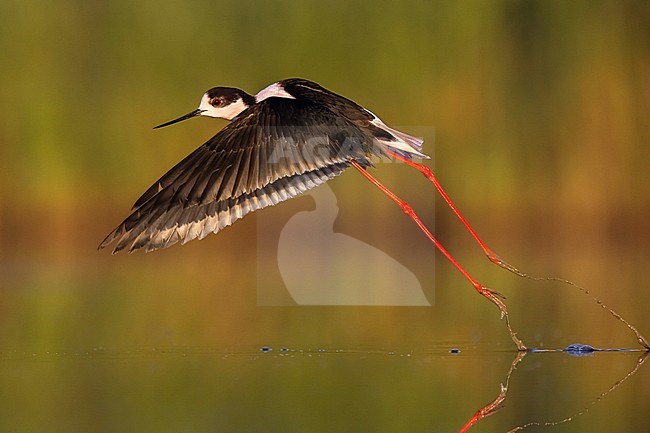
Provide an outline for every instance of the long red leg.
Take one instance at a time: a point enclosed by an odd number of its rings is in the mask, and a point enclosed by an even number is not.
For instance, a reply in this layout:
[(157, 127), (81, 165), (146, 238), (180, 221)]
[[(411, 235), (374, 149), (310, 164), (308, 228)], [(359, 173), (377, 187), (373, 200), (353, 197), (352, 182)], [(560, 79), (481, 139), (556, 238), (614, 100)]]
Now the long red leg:
[(502, 408), (502, 404), (506, 398), (509, 385), (510, 379), (516, 367), (524, 358), (527, 352), (519, 352), (511, 364), (510, 368), (506, 376), (505, 385), (501, 384), (500, 392), (494, 400), (482, 408), (475, 412), (468, 422), (462, 427), (459, 433), (465, 433), (472, 425), (485, 418), (492, 415)]
[(349, 162), (368, 180), (397, 204), (408, 217), (412, 219), (419, 228), (452, 265), (470, 282), (477, 292), (495, 304), (501, 310), (501, 316), (505, 318), (512, 340), (520, 351), (527, 349), (521, 340), (516, 337), (516, 335), (510, 326), (509, 318), (506, 306), (502, 299), (502, 295), (482, 285), (469, 274), (451, 255), (432, 234), (420, 219), (409, 204), (405, 202), (397, 196), (360, 166), (355, 160)]
[[(490, 249), (479, 237), (456, 207), (444, 190), (429, 167), (415, 162), (392, 151), (385, 149), (388, 155), (420, 171), (434, 186), (443, 199), (485, 253), (491, 262), (521, 277), (539, 281), (557, 281), (574, 287), (586, 295), (590, 294), (589, 290), (567, 279), (555, 277), (540, 277), (527, 274), (519, 270), (515, 267), (505, 261)], [(618, 320), (628, 327), (635, 335), (639, 343), (650, 351), (650, 342), (630, 323), (619, 314), (609, 307), (604, 304), (601, 300), (590, 295), (594, 301)]]
[(495, 253), (482, 241), (463, 216), (446, 193), (429, 167), (415, 162), (392, 151), (386, 149), (387, 153), (394, 158), (418, 170), (432, 183), (443, 199), (457, 217), (465, 227), (491, 261), (501, 267), (520, 276), (527, 276), (516, 268), (503, 260)]

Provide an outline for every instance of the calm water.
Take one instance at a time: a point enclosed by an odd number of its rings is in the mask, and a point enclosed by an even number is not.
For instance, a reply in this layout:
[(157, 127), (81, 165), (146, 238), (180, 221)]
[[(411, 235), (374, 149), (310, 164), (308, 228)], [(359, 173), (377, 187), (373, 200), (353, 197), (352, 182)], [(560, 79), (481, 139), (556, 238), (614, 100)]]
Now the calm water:
[(492, 351), (466, 346), (452, 346), (461, 353), (449, 354), (450, 345), (418, 351), (407, 348), (359, 348), (274, 346), (270, 347), (134, 347), (118, 350), (95, 347), (83, 352), (26, 352), (10, 350), (2, 352), (0, 431), (136, 432), (457, 432), (470, 420), (474, 413), (499, 397), (501, 384), (509, 384), (498, 412), (474, 425), (469, 431), (503, 432), (531, 423), (567, 422), (551, 427), (530, 426), (523, 431), (592, 432), (646, 432), (650, 417), (647, 410), (649, 371), (643, 364), (632, 377), (627, 377), (643, 357), (638, 353), (603, 353), (576, 358), (562, 353), (531, 353), (522, 358), (508, 380), (507, 374), (516, 358), (514, 352)]
[[(220, 256), (206, 251), (230, 240), (225, 231), (223, 238), (149, 255), (113, 256), (95, 253), (68, 266), (20, 266), (6, 267), (0, 333), (0, 432), (127, 432), (459, 432), (477, 411), (494, 402), (501, 409), (471, 427), (469, 431), (504, 432), (533, 423), (523, 431), (582, 432), (644, 432), (650, 423), (650, 371), (641, 352), (599, 352), (579, 357), (559, 352), (530, 353), (519, 359), (495, 307), (482, 299), (451, 272), (440, 272), (432, 307), (258, 306), (256, 295), (265, 283), (254, 272), (227, 274), (227, 262), (222, 263), (213, 280), (204, 279), (208, 261)], [(506, 273), (497, 286), (508, 294), (514, 326), (528, 345), (556, 349), (578, 342), (601, 347), (636, 347), (632, 333), (583, 295), (568, 296), (565, 301), (575, 324), (549, 314), (544, 304), (553, 301), (543, 283), (524, 283)], [(514, 303), (521, 296), (537, 302), (537, 316)], [(582, 326), (587, 319), (600, 327)]]
[[(16, 253), (2, 262), (3, 287), (0, 308), (0, 432), (260, 432), (458, 432), (471, 421), (475, 413), (493, 402), (498, 411), (473, 425), (468, 431), (506, 432), (527, 425), (524, 431), (593, 432), (644, 432), (650, 424), (650, 364), (641, 364), (643, 352), (600, 352), (578, 357), (556, 352), (529, 353), (519, 360), (497, 309), (482, 298), (407, 224), (398, 227), (405, 233), (389, 242), (346, 227), (333, 238), (346, 240), (351, 251), (360, 239), (398, 260), (413, 273), (429, 306), (301, 306), (287, 300), (297, 287), (283, 278), (282, 256), (253, 236), (261, 227), (269, 234), (276, 216), (284, 226), (309, 199), (305, 197), (269, 210), (263, 219), (253, 218), (203, 241), (150, 254), (116, 255), (94, 251), (94, 243), (84, 240), (57, 255), (51, 249), (31, 247), (28, 254)], [(493, 266), (475, 250), (475, 260), (461, 259), (482, 281), (506, 295), (513, 326), (528, 346), (549, 349), (581, 343), (603, 348), (639, 348), (631, 331), (592, 301), (591, 295), (604, 299), (643, 332), (648, 329), (647, 296), (633, 284), (644, 279), (644, 268), (622, 258), (616, 274), (605, 267), (591, 276), (618, 283), (616, 293), (594, 283), (588, 296), (558, 283), (523, 280)], [(329, 263), (331, 276), (362, 272), (371, 292), (381, 288), (373, 267), (363, 260), (344, 261), (311, 245), (307, 236), (302, 254), (312, 263)], [(318, 288), (333, 293), (348, 293), (359, 289), (353, 284)], [(581, 257), (571, 254), (552, 258), (568, 264)], [(355, 208), (340, 194), (341, 210)], [(308, 278), (315, 271), (304, 270), (298, 274)], [(405, 291), (406, 283), (392, 287)]]

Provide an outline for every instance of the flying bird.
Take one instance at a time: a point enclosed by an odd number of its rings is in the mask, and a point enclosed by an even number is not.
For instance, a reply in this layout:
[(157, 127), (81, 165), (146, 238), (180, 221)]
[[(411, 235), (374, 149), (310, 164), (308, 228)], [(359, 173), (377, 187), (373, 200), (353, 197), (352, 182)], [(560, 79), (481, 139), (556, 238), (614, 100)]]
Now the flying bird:
[(239, 89), (228, 87), (214, 87), (202, 96), (199, 108), (185, 115), (155, 127), (160, 128), (197, 116), (206, 116), (230, 120), (229, 124), (156, 181), (135, 203), (131, 214), (103, 240), (99, 249), (115, 242), (114, 253), (127, 248), (129, 252), (141, 249), (151, 251), (216, 233), (249, 213), (294, 197), (340, 174), (354, 162), (365, 169), (372, 165), (372, 158), (389, 157), (395, 152), (406, 158), (429, 158), (421, 152), (423, 140), (390, 128), (372, 113), (355, 103), (308, 80), (293, 78), (271, 84), (253, 96)]
[(432, 184), (492, 262), (519, 275), (523, 274), (496, 255), (478, 236), (452, 202), (428, 167), (414, 160), (430, 158), (422, 152), (423, 140), (387, 126), (379, 117), (358, 104), (311, 81), (298, 78), (290, 78), (271, 84), (253, 96), (240, 89), (228, 87), (214, 87), (203, 94), (198, 108), (183, 116), (155, 127), (159, 128), (198, 116), (222, 118), (231, 122), (157, 180), (135, 203), (131, 214), (100, 243), (99, 250), (115, 243), (113, 254), (125, 249), (130, 252), (140, 249), (152, 251), (216, 233), (252, 212), (288, 200), (337, 176), (349, 167), (353, 167), (398, 205), (454, 267), (467, 279), (477, 292), (496, 305), (505, 319), (512, 339), (519, 350), (527, 349), (511, 328), (503, 296), (479, 283), (460, 265), (432, 234), (409, 205), (383, 185), (368, 172), (374, 158), (388, 158), (400, 161), (420, 171)]

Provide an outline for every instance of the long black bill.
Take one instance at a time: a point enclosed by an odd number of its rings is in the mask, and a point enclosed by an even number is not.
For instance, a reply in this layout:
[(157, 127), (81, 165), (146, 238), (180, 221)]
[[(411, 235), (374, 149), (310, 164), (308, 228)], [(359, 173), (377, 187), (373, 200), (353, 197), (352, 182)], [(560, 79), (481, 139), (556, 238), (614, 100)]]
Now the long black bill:
[(154, 127), (153, 129), (156, 129), (171, 125), (182, 121), (199, 115), (206, 110), (197, 109), (193, 111), (176, 119), (167, 122)]

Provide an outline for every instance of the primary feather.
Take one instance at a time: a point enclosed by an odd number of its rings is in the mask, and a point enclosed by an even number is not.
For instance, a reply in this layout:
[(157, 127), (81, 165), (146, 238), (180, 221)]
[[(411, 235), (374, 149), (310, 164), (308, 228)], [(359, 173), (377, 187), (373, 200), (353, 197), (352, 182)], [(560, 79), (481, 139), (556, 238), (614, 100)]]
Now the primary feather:
[(254, 105), (244, 111), (212, 138), (185, 158), (154, 183), (135, 203), (132, 213), (104, 239), (99, 248), (103, 248), (116, 241), (114, 253), (126, 248), (130, 251), (141, 249), (151, 251), (215, 233), (251, 212), (286, 200), (310, 189), (338, 175), (349, 166), (349, 160), (355, 160), (363, 166), (370, 166), (369, 157), (382, 155), (381, 148), (374, 145), (373, 140), (359, 126), (314, 102), (273, 97)]

